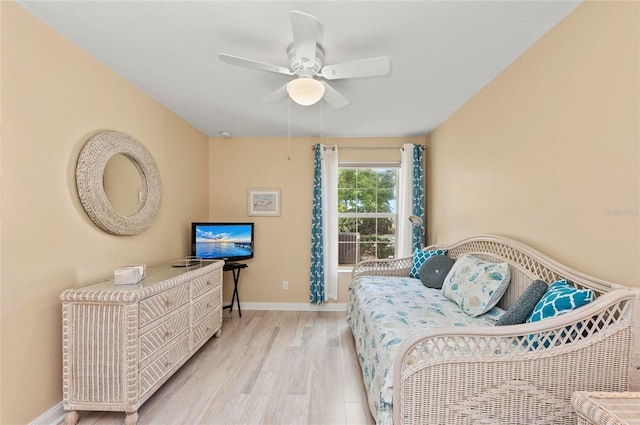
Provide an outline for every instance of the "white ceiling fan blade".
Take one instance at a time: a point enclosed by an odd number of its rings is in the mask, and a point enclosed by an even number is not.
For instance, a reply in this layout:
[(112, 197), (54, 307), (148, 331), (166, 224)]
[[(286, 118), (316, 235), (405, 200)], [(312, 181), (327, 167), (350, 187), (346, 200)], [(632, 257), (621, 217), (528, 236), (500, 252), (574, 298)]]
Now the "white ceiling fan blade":
[(343, 108), (348, 105), (350, 101), (331, 86), (327, 82), (321, 81), (325, 88), (325, 92), (323, 96), (323, 99), (332, 106), (337, 109)]
[(332, 65), (324, 66), (318, 75), (330, 80), (337, 79), (360, 77), (385, 75), (389, 73), (390, 69), (390, 59), (386, 56), (380, 56), (366, 59)]
[(287, 98), (288, 94), (287, 91), (287, 87), (288, 83), (286, 83), (275, 91), (265, 98), (263, 100), (264, 103), (268, 103), (270, 104), (277, 103)]
[(244, 67), (249, 68), (267, 71), (276, 73), (288, 75), (294, 75), (294, 72), (287, 68), (276, 65), (239, 57), (223, 53), (221, 53), (217, 56), (219, 56), (220, 60), (230, 64)]
[(308, 14), (297, 11), (290, 12), (293, 36), (296, 56), (304, 68), (312, 68), (315, 63), (316, 47), (318, 27), (318, 22), (316, 18)]

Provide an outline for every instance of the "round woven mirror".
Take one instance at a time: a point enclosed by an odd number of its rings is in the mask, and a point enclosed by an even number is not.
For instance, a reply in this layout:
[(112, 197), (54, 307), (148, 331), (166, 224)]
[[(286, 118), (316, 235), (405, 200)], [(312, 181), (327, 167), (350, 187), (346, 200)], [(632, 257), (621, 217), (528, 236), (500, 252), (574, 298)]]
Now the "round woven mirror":
[[(90, 138), (81, 150), (76, 169), (76, 180), (77, 190), (83, 207), (93, 222), (106, 232), (117, 235), (136, 235), (148, 229), (154, 221), (159, 209), (162, 193), (162, 188), (160, 176), (157, 166), (152, 156), (142, 143), (125, 133), (114, 131), (104, 131)], [(104, 174), (107, 164), (112, 157), (118, 153), (129, 158), (140, 174), (141, 186), (138, 209), (131, 215), (125, 216), (113, 208), (104, 190)]]

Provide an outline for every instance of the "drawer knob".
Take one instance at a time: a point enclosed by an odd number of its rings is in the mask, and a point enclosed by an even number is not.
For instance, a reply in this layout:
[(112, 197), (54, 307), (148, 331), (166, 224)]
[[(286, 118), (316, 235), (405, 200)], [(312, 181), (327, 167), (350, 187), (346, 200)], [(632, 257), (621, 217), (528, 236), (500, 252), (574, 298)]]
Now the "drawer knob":
[(172, 329), (168, 329), (167, 331), (166, 329), (165, 336), (168, 337), (169, 337), (173, 335), (174, 334), (174, 330)]
[(207, 308), (210, 308), (214, 305), (210, 302), (206, 304)]
[(211, 280), (207, 280), (206, 283), (207, 287), (208, 286), (212, 284)]
[(166, 360), (165, 363), (165, 367), (168, 367), (172, 365), (174, 363), (170, 360)]
[(169, 299), (165, 300), (165, 303), (166, 307), (170, 307), (173, 303), (173, 300)]

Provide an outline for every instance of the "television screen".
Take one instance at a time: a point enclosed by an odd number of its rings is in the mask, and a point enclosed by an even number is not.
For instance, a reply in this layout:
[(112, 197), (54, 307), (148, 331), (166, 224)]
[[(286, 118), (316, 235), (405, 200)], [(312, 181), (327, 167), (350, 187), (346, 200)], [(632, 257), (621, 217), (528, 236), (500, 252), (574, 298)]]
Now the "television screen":
[(192, 250), (191, 255), (203, 259), (222, 259), (228, 261), (235, 261), (253, 258), (254, 254), (254, 223), (192, 223)]

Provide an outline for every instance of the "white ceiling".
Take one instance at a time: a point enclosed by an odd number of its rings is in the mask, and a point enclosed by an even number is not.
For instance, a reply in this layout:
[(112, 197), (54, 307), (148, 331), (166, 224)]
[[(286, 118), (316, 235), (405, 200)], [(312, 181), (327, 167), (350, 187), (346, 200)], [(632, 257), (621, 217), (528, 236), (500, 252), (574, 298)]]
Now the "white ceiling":
[(286, 136), (289, 131), (289, 101), (266, 105), (262, 100), (292, 77), (229, 65), (219, 60), (217, 54), (222, 52), (288, 67), (286, 48), (292, 41), (289, 11), (298, 10), (314, 15), (322, 25), (320, 40), (326, 51), (325, 65), (385, 55), (391, 59), (391, 73), (386, 76), (331, 81), (332, 85), (351, 101), (346, 108), (335, 110), (325, 103), (304, 107), (291, 102), (290, 111), (292, 137), (317, 135), (352, 137), (423, 136), (434, 129), (575, 8), (580, 1), (281, 1), (237, 1), (19, 1), (24, 7), (102, 62), (209, 136), (219, 136), (220, 131), (229, 131), (236, 137)]

